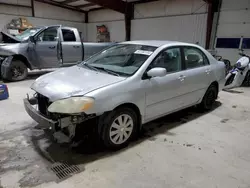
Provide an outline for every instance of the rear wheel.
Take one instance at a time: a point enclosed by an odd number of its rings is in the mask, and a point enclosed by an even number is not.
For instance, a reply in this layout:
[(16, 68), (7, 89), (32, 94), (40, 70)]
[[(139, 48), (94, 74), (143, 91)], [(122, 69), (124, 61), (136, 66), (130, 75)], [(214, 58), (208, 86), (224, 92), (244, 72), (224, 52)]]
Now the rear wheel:
[(10, 72), (8, 78), (6, 78), (7, 80), (12, 81), (19, 81), (23, 80), (27, 77), (28, 73), (28, 71), (27, 67), (22, 61), (18, 60), (13, 60), (11, 63), (9, 70)]
[(248, 71), (242, 84), (242, 86), (248, 86), (249, 88), (250, 84), (250, 71)]
[(211, 85), (207, 90), (205, 94), (201, 103), (200, 104), (200, 108), (207, 111), (207, 110), (211, 110), (212, 109), (216, 99), (217, 99), (218, 91), (217, 87), (215, 85)]
[(111, 149), (119, 149), (125, 147), (131, 140), (136, 135), (138, 123), (137, 120), (138, 119), (136, 114), (132, 109), (124, 107), (125, 108), (120, 108), (112, 112), (105, 117), (102, 126), (101, 136), (105, 146)]

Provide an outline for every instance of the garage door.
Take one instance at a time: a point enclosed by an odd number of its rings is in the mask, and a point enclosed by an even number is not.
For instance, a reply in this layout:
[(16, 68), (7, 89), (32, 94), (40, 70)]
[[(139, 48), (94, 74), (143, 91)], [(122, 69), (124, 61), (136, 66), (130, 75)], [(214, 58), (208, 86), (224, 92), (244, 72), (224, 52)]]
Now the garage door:
[(238, 52), (239, 54), (239, 49), (243, 48), (247, 54), (250, 54), (250, 9), (249, 11), (250, 6), (250, 2), (247, 0), (241, 0), (236, 2), (235, 0), (223, 0), (219, 19), (218, 27), (216, 36), (215, 47), (218, 53), (224, 57), (230, 60), (233, 65), (239, 57)]

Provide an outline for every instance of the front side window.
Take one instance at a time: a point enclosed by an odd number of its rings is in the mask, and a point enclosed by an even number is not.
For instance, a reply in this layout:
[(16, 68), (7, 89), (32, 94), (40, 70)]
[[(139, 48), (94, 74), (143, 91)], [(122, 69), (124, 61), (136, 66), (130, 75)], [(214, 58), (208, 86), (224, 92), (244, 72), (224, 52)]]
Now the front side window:
[(54, 28), (49, 28), (40, 33), (37, 37), (37, 41), (43, 42), (50, 41), (57, 41), (57, 28), (56, 28), (52, 27)]
[(83, 66), (98, 70), (99, 71), (105, 71), (111, 73), (111, 72), (116, 74), (120, 76), (130, 76), (134, 74), (153, 53), (156, 49), (156, 47), (143, 45), (131, 44), (117, 44), (91, 57), (90, 59), (86, 60), (86, 62), (79, 64), (79, 66)]
[(150, 64), (149, 69), (157, 67), (165, 68), (166, 69), (168, 73), (181, 71), (181, 55), (180, 48), (178, 47), (174, 48), (173, 48), (165, 50), (161, 52), (160, 53), (152, 63)]
[(62, 33), (64, 42), (72, 42), (76, 41), (76, 38), (73, 30), (66, 29), (62, 29)]
[(209, 64), (207, 57), (198, 49), (193, 47), (184, 47), (185, 64), (186, 69), (190, 69), (198, 67), (204, 66)]

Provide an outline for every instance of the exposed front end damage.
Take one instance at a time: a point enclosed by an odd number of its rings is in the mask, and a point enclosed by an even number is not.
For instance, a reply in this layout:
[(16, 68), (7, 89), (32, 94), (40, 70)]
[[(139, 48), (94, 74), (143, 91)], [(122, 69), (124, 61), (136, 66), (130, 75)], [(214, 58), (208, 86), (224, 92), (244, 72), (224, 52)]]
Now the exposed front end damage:
[(53, 103), (48, 98), (38, 93), (36, 93), (31, 99), (28, 95), (28, 97), (24, 99), (24, 104), (26, 112), (30, 115), (31, 118), (35, 120), (38, 124), (37, 128), (44, 129), (48, 129), (52, 130), (54, 138), (59, 142), (62, 143), (70, 143), (74, 141), (76, 134), (76, 128), (78, 125), (85, 126), (82, 124), (88, 120), (95, 118), (96, 116), (97, 115), (93, 114), (88, 115), (84, 113), (70, 114), (52, 113), (48, 111), (48, 107)]

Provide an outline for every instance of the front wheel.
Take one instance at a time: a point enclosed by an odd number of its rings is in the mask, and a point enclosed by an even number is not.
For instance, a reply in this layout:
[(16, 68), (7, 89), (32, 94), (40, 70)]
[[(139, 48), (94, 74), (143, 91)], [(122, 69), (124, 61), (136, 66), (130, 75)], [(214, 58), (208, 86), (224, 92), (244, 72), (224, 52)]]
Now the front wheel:
[(25, 79), (28, 75), (28, 71), (27, 67), (22, 61), (18, 60), (13, 60), (11, 63), (10, 68), (9, 66), (9, 71), (10, 71), (7, 78), (5, 78), (6, 80), (13, 81), (20, 81)]
[(213, 104), (214, 104), (216, 100), (218, 95), (218, 91), (216, 86), (215, 85), (211, 85), (207, 90), (205, 94), (201, 103), (200, 104), (200, 108), (206, 111), (211, 110), (213, 108)]
[(119, 149), (125, 147), (131, 140), (136, 135), (138, 123), (137, 119), (138, 119), (136, 114), (132, 109), (128, 108), (120, 108), (116, 110), (115, 110), (107, 115), (104, 119), (102, 126), (101, 136), (105, 146), (108, 148), (113, 149)]

